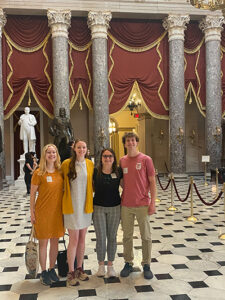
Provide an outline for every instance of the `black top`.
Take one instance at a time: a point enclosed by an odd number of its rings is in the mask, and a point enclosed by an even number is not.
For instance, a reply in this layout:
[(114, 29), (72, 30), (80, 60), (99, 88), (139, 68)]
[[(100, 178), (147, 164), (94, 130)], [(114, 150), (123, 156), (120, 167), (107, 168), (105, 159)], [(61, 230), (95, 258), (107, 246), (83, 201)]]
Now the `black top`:
[(114, 173), (109, 174), (105, 174), (101, 172), (101, 174), (98, 174), (98, 172), (97, 168), (94, 169), (94, 173), (93, 177), (95, 193), (94, 198), (94, 205), (102, 206), (107, 207), (111, 207), (115, 206), (120, 205), (121, 201), (121, 198), (119, 192), (119, 188), (120, 180), (123, 175), (122, 170), (119, 166), (118, 171), (118, 176)]

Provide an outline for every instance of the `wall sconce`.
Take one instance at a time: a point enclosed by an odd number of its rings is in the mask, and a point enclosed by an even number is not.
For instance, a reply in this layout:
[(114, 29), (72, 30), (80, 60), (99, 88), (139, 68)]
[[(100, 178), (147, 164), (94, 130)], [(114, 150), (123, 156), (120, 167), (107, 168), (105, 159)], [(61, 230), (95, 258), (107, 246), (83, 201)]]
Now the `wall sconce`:
[(164, 132), (162, 128), (159, 133), (159, 138), (158, 136), (159, 140), (159, 143), (162, 144), (164, 137)]
[(111, 134), (116, 132), (116, 126), (115, 122), (114, 122), (110, 120), (109, 123), (109, 133)]
[(221, 132), (221, 128), (218, 126), (216, 126), (215, 131), (211, 134), (213, 134), (215, 140), (218, 141), (220, 140)]
[(184, 138), (184, 131), (180, 126), (179, 128), (179, 133), (176, 137), (176, 138), (180, 144), (183, 140)]
[(191, 144), (194, 144), (196, 137), (196, 133), (194, 129), (193, 129), (190, 136), (189, 137), (191, 141)]

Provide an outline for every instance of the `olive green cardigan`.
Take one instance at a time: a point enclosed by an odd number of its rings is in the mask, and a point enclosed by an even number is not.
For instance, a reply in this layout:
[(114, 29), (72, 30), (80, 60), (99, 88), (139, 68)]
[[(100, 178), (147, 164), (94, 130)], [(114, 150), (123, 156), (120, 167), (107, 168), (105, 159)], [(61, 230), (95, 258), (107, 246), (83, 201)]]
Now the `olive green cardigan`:
[[(68, 159), (63, 162), (61, 167), (63, 175), (64, 181), (64, 191), (62, 205), (63, 214), (72, 214), (74, 213), (70, 189), (70, 184), (68, 176), (69, 170), (69, 164), (71, 160), (71, 159), (72, 158)], [(85, 159), (87, 168), (87, 183), (86, 196), (85, 209), (85, 213), (92, 213), (93, 211), (93, 178), (92, 180), (94, 168), (93, 162), (88, 159)]]

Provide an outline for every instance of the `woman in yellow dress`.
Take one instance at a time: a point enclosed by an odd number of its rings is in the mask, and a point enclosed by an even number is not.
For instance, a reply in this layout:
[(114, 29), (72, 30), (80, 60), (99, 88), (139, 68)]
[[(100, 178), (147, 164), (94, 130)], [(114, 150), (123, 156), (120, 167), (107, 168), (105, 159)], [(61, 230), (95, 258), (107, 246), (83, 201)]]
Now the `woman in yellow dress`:
[[(47, 285), (51, 285), (51, 283), (59, 280), (54, 268), (58, 252), (58, 239), (64, 235), (64, 230), (62, 208), (63, 186), (63, 181), (61, 169), (60, 157), (56, 146), (52, 144), (48, 144), (43, 148), (39, 168), (33, 173), (31, 184), (30, 201), (31, 223), (34, 224), (36, 238), (39, 240), (39, 260), (42, 271), (40, 279), (42, 284)], [(47, 246), (50, 239), (49, 263), (50, 265), (48, 271), (46, 270), (47, 252)], [(37, 191), (38, 195), (37, 200), (35, 201)]]

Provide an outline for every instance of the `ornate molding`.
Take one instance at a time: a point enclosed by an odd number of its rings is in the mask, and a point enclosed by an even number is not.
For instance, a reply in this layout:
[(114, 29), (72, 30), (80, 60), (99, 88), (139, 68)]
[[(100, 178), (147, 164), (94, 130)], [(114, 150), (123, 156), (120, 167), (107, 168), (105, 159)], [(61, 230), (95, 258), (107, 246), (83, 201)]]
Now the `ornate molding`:
[(7, 21), (6, 19), (6, 15), (4, 11), (2, 11), (4, 10), (0, 8), (0, 39), (2, 36), (2, 29), (5, 25)]
[(57, 36), (64, 37), (68, 38), (68, 28), (70, 27), (71, 21), (71, 11), (69, 10), (49, 10), (47, 11), (48, 23), (49, 27), (51, 27), (52, 38)]
[(88, 14), (88, 19), (87, 23), (89, 28), (91, 29), (92, 39), (99, 38), (103, 38), (107, 39), (107, 32), (109, 25), (110, 19), (111, 21), (112, 16), (111, 12), (92, 11), (91, 10)]
[(207, 16), (200, 22), (199, 27), (205, 34), (205, 42), (212, 41), (220, 41), (221, 39), (221, 32), (223, 29), (223, 24), (225, 24), (225, 22), (224, 17), (220, 16)]
[(171, 14), (163, 20), (163, 28), (164, 26), (165, 30), (168, 30), (168, 37), (169, 41), (174, 40), (184, 40), (184, 31), (186, 28), (186, 24), (188, 24), (190, 20), (190, 19), (189, 15), (183, 15)]

